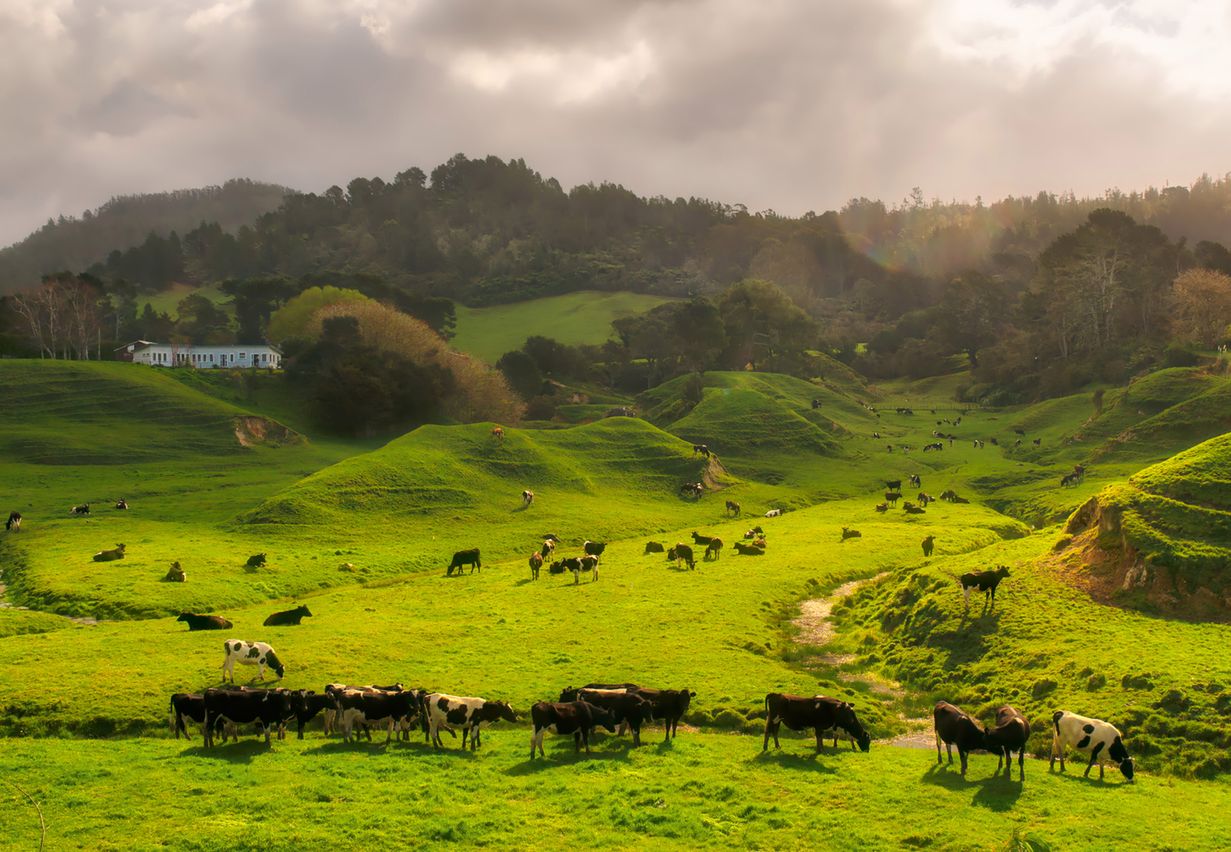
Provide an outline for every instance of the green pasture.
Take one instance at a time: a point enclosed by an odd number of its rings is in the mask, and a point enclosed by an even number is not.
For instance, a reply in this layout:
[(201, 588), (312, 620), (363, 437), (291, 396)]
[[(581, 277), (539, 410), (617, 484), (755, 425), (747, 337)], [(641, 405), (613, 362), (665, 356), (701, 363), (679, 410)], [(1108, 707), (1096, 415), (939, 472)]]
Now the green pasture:
[(140, 313), (148, 303), (156, 313), (165, 313), (174, 319), (178, 317), (178, 304), (189, 295), (199, 295), (220, 306), (229, 307), (232, 298), (222, 291), (219, 284), (212, 284), (200, 286), (180, 283), (176, 284), (165, 290), (147, 297), (139, 302), (137, 309)]
[(494, 364), (504, 353), (521, 348), (526, 339), (533, 336), (543, 336), (571, 345), (586, 343), (598, 345), (613, 337), (612, 321), (647, 311), (670, 300), (659, 296), (626, 292), (579, 291), (568, 294), (476, 309), (457, 304), (455, 336), (450, 343), (455, 348)]

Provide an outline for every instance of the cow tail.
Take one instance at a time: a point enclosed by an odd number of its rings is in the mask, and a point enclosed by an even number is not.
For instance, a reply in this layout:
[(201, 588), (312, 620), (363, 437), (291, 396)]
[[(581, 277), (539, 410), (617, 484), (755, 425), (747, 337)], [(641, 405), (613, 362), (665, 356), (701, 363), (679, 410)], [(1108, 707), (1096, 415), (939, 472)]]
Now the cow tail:
[(1055, 711), (1052, 716), (1053, 726), (1057, 737), (1060, 733), (1059, 722), (1064, 715), (1064, 711)]

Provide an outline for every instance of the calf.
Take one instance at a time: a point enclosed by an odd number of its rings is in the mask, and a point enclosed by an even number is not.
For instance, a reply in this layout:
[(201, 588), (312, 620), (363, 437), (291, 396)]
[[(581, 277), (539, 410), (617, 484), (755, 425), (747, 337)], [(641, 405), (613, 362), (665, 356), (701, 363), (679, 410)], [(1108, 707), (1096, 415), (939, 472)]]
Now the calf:
[(125, 545), (119, 542), (114, 549), (101, 551), (93, 555), (93, 561), (98, 562), (116, 561), (124, 558), (125, 552)]
[(887, 512), (889, 507), (887, 502), (883, 502), (875, 505), (875, 511), (879, 513), (883, 513)]
[(11, 511), (6, 522), (6, 530), (13, 532), (19, 532), (21, 527), (22, 517), (21, 513), (16, 511)]
[(231, 629), (234, 625), (229, 620), (215, 615), (203, 615), (185, 612), (181, 612), (176, 622), (186, 622), (190, 631)]
[(533, 727), (531, 742), (530, 760), (534, 760), (536, 748), (540, 756), (544, 756), (543, 739), (548, 731), (559, 734), (574, 734), (575, 751), (579, 752), (583, 744), (588, 756), (590, 752), (589, 739), (594, 729), (599, 726), (614, 734), (615, 728), (611, 712), (607, 710), (584, 701), (577, 700), (568, 702), (538, 702), (532, 706), (530, 713)]
[(289, 692), (284, 690), (235, 690), (210, 688), (203, 695), (205, 709), (204, 732), (206, 748), (212, 746), (214, 729), (227, 721), (238, 725), (256, 722), (260, 725), (265, 735), (266, 746), (270, 744), (270, 730), (278, 728), (291, 713), (291, 700)]
[(741, 513), (741, 507), (740, 503), (726, 499), (724, 514), (728, 514), (733, 517), (738, 517)]
[(1104, 780), (1104, 757), (1116, 763), (1125, 778), (1131, 782), (1134, 776), (1134, 763), (1123, 744), (1120, 732), (1113, 726), (1101, 720), (1084, 717), (1065, 711), (1056, 711), (1052, 716), (1054, 729), (1051, 761), (1048, 769), (1052, 769), (1058, 756), (1062, 773), (1064, 769), (1064, 752), (1069, 747), (1090, 753), (1090, 759), (1083, 776), (1088, 777), (1092, 766), (1097, 761), (1100, 771), (1099, 779)]
[(677, 543), (668, 553), (668, 559), (676, 561), (678, 567), (681, 562), (686, 563), (690, 570), (695, 568), (694, 554), (691, 547), (682, 543)]
[(939, 701), (933, 710), (935, 738), (938, 764), (942, 763), (941, 744), (944, 743), (949, 764), (953, 764), (952, 747), (956, 746), (959, 752), (961, 772), (963, 776), (967, 773), (968, 755), (970, 751), (985, 748), (985, 730), (977, 721), (955, 706), (944, 701)]
[(966, 605), (968, 609), (970, 593), (976, 589), (985, 593), (985, 607), (989, 600), (993, 608), (996, 590), (1001, 580), (1010, 575), (1009, 568), (1005, 566), (1000, 566), (994, 570), (965, 573), (959, 579), (964, 596)]
[(76, 505), (70, 508), (70, 514), (80, 516), (90, 514), (90, 507), (88, 503)]
[(466, 748), (466, 738), (470, 737), (472, 751), (479, 747), (483, 722), (492, 723), (501, 719), (511, 722), (517, 722), (516, 715), (508, 703), (501, 701), (490, 701), (476, 697), (462, 697), (439, 693), (431, 693), (424, 698), (424, 705), (428, 718), (429, 730), (433, 745), (438, 748), (443, 746), (439, 736), (440, 729), (459, 725), (463, 729), (462, 748)]
[(1024, 782), (1024, 753), (1030, 732), (1030, 724), (1022, 714), (1010, 705), (1004, 705), (996, 710), (996, 727), (986, 732), (985, 749), (998, 755), (997, 774), (1004, 763), (1006, 776), (1011, 776), (1012, 752), (1017, 751), (1020, 777)]
[(279, 679), (283, 678), (285, 669), (272, 647), (265, 642), (249, 642), (242, 640), (233, 639), (224, 641), (226, 656), (222, 667), (224, 683), (229, 673), (234, 684), (234, 666), (236, 662), (246, 665), (257, 665), (259, 669), (259, 679), (263, 680), (266, 666), (273, 670)]
[(644, 554), (657, 553), (664, 553), (664, 547), (660, 542), (652, 541), (646, 543), (645, 547)]
[(263, 622), (263, 626), (299, 626), (303, 617), (311, 617), (312, 614), (306, 605), (301, 605), (291, 610), (277, 612), (271, 615)]
[(843, 541), (854, 538), (861, 538), (861, 531), (855, 530), (843, 526), (841, 534), (841, 541)]
[(930, 534), (921, 541), (921, 547), (925, 558), (929, 558), (932, 554), (934, 550), (935, 536)]
[(606, 542), (598, 542), (587, 540), (583, 544), (583, 549), (585, 554), (600, 559), (605, 550)]
[(625, 725), (633, 732), (633, 747), (640, 747), (640, 734), (642, 723), (649, 723), (653, 717), (653, 703), (634, 689), (616, 688), (618, 689), (583, 689), (577, 692), (577, 700), (589, 703), (608, 711), (611, 715), (611, 722), (620, 727), (621, 734)]
[(871, 738), (859, 721), (851, 703), (819, 695), (810, 697), (777, 693), (768, 693), (765, 698), (767, 717), (763, 743), (763, 751), (767, 750), (769, 740), (772, 734), (776, 748), (780, 748), (779, 737), (780, 726), (785, 723), (789, 729), (799, 731), (814, 729), (816, 740), (816, 751), (820, 752), (823, 744), (821, 732), (840, 729), (853, 737), (863, 752), (869, 751)]
[(720, 557), (720, 552), (724, 545), (723, 541), (720, 538), (714, 537), (707, 544), (704, 558), (708, 560), (712, 559), (716, 560)]
[(447, 576), (451, 576), (455, 568), (460, 576), (461, 570), (464, 565), (470, 565), (472, 574), (476, 569), (481, 571), (480, 551), (479, 548), (466, 549), (468, 550), (459, 551), (454, 554), (451, 562), (447, 569)]
[(539, 577), (539, 573), (544, 561), (540, 552), (533, 552), (529, 558), (529, 564), (531, 572), (531, 579), (536, 581)]

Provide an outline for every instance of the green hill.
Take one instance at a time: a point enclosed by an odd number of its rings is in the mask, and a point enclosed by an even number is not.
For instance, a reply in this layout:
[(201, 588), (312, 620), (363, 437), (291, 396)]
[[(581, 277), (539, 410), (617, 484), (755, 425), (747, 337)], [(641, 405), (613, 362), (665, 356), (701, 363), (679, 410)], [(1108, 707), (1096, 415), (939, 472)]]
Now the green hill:
[(451, 342), (453, 347), (493, 363), (505, 353), (517, 349), (531, 336), (543, 336), (571, 345), (586, 343), (599, 345), (615, 336), (611, 324), (615, 319), (645, 312), (670, 300), (664, 297), (628, 292), (577, 291), (567, 294), (479, 308), (457, 305), (455, 335)]

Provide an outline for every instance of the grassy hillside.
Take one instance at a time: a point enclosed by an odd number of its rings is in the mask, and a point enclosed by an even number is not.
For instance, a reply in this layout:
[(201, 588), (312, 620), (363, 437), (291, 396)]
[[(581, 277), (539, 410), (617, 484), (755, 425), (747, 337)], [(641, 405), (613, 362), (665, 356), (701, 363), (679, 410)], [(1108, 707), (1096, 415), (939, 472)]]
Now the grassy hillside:
[(578, 291), (564, 295), (480, 308), (457, 305), (456, 337), (450, 342), (453, 347), (493, 363), (506, 352), (520, 348), (528, 336), (545, 336), (570, 345), (585, 343), (600, 344), (613, 337), (612, 320), (644, 312), (669, 300), (663, 297), (627, 292)]
[(172, 319), (178, 319), (178, 304), (189, 295), (200, 295), (219, 305), (227, 306), (232, 298), (222, 291), (219, 284), (213, 284), (202, 286), (196, 286), (188, 284), (176, 284), (168, 289), (149, 296), (138, 304), (138, 313), (142, 311), (145, 304), (149, 304), (155, 312), (168, 314)]

